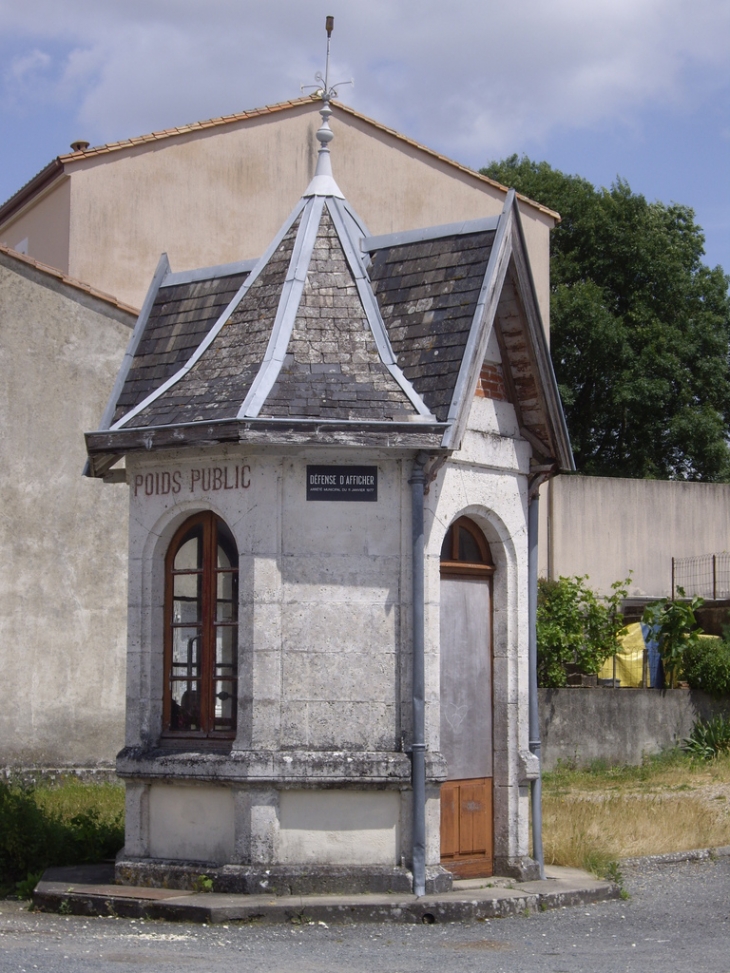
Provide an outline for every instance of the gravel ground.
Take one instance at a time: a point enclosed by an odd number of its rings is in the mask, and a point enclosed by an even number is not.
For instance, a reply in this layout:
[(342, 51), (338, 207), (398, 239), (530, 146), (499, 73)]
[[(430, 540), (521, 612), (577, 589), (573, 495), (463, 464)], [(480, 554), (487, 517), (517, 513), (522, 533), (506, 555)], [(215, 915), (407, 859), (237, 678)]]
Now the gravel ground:
[(49, 973), (112, 971), (215, 971), (219, 973), (307, 973), (311, 971), (339, 973), (441, 973), (452, 970), (461, 973), (619, 973), (730, 973), (730, 857), (711, 861), (633, 865), (623, 870), (629, 900), (502, 920), (422, 926), (388, 924), (276, 926), (254, 925), (203, 926), (105, 918), (89, 919), (29, 913), (25, 904), (0, 901), (0, 973), (37, 970)]

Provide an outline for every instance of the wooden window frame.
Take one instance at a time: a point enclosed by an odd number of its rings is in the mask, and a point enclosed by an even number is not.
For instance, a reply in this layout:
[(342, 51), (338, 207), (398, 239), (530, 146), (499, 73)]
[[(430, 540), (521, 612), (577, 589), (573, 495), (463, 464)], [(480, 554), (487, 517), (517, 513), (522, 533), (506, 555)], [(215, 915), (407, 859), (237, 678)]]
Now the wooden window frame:
[[(442, 555), (440, 563), (440, 570), (442, 575), (455, 576), (492, 577), (495, 569), (488, 542), (479, 528), (470, 518), (463, 516), (458, 518), (451, 524), (445, 536), (442, 546)], [(460, 560), (459, 555), (459, 529), (465, 529), (476, 543), (482, 559), (480, 562)], [(443, 548), (448, 545), (449, 549), (449, 557), (443, 558)]]
[[(175, 533), (167, 549), (165, 564), (163, 728), (161, 742), (167, 746), (183, 741), (193, 741), (204, 747), (229, 745), (236, 735), (238, 663), (238, 551), (232, 533), (223, 520), (211, 511), (204, 511), (185, 520)], [(173, 683), (184, 679), (173, 675), (173, 633), (176, 627), (201, 628), (199, 676), (194, 681), (199, 681), (200, 715), (198, 730), (172, 728)], [(232, 643), (233, 655), (231, 676), (226, 678), (233, 698), (230, 727), (223, 730), (215, 728), (216, 635), (218, 627), (233, 628)], [(174, 578), (184, 574), (200, 576), (200, 625), (176, 623), (174, 619)], [(202, 525), (202, 565), (199, 570), (175, 570), (174, 563), (186, 536), (198, 525)], [(233, 575), (232, 619), (228, 622), (216, 619), (218, 575), (223, 572)], [(230, 569), (218, 569), (219, 525), (223, 526), (233, 540), (235, 562)]]

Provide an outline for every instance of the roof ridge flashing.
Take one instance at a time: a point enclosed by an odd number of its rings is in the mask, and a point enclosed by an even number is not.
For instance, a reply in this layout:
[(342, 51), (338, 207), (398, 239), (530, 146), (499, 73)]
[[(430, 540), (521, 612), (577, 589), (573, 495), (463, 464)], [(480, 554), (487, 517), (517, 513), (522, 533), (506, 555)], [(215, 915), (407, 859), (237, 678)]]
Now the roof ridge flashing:
[(361, 241), (361, 248), (363, 252), (371, 253), (376, 250), (391, 247), (417, 243), (450, 237), (468, 235), (477, 233), (495, 231), (498, 225), (500, 216), (491, 216), (474, 220), (464, 221), (368, 237), (364, 237)]
[(246, 272), (251, 272), (256, 265), (259, 258), (177, 272), (168, 273), (160, 286), (163, 288), (200, 281), (217, 279)]

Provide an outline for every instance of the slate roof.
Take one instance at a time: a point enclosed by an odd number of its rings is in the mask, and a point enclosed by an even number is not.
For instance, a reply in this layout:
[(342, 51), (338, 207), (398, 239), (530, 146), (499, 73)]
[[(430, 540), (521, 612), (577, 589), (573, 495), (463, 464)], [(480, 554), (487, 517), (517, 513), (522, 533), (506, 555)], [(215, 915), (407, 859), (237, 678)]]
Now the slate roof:
[(370, 277), (398, 364), (439, 420), (446, 421), (485, 274), (494, 237), (494, 231), (481, 231), (381, 247), (371, 251)]
[(370, 237), (332, 178), (328, 145), (331, 136), (324, 107), (317, 170), (310, 186), (259, 261), (175, 275), (163, 258), (147, 298), (99, 432), (87, 436), (92, 474), (101, 476), (125, 450), (223, 441), (347, 443), (452, 450), (461, 444), (490, 334), (496, 329), (506, 384), (523, 433), (538, 460), (570, 469), (573, 459), (535, 295), (514, 193), (509, 194), (502, 216), (382, 237)]
[(240, 270), (225, 276), (213, 276), (207, 279), (187, 281), (176, 283), (172, 274), (169, 282), (163, 281), (156, 295), (150, 314), (122, 392), (117, 400), (113, 420), (117, 421), (178, 370), (191, 356), (233, 298), (249, 274), (249, 270)]

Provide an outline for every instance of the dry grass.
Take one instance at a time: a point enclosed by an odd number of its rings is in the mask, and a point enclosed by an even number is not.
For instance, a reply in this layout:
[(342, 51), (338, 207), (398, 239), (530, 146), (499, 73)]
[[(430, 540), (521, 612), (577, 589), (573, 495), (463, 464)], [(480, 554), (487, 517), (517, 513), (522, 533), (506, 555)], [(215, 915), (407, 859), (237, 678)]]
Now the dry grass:
[(546, 862), (600, 870), (609, 862), (624, 858), (730, 844), (730, 757), (726, 756), (709, 762), (698, 762), (678, 752), (648, 761), (641, 767), (611, 768), (601, 764), (583, 772), (566, 767), (545, 776), (543, 795), (543, 836)]

